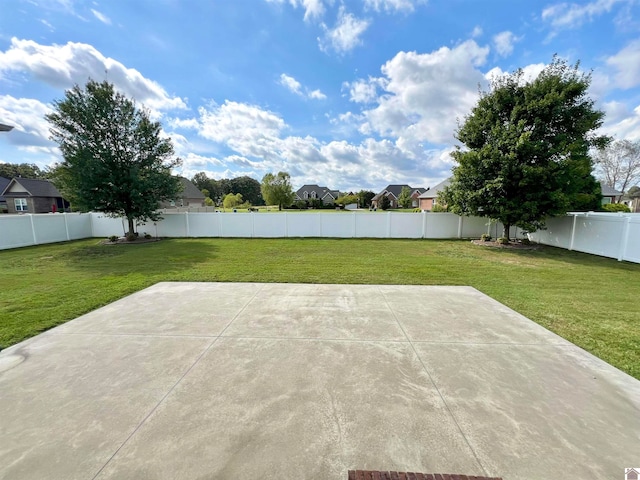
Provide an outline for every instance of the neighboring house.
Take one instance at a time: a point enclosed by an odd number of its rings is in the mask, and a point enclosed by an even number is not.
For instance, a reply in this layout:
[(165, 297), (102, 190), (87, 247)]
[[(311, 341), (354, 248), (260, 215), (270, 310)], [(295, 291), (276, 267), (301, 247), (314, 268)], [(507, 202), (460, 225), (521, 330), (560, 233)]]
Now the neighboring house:
[(394, 209), (399, 207), (398, 200), (401, 194), (403, 188), (407, 187), (411, 192), (411, 205), (414, 209), (419, 206), (419, 196), (428, 190), (421, 187), (416, 188), (405, 184), (406, 185), (389, 185), (379, 193), (372, 198), (372, 206), (376, 208), (380, 208), (380, 201), (384, 195), (390, 199), (390, 208)]
[(608, 186), (601, 182), (600, 181), (602, 193), (602, 205), (612, 203), (618, 203), (622, 197), (623, 193), (613, 188)]
[(47, 213), (59, 211), (63, 211), (69, 208), (69, 203), (65, 201), (60, 193), (54, 185), (49, 180), (33, 179), (29, 179), (18, 177), (12, 179), (0, 194), (5, 198), (7, 205), (8, 213)]
[(7, 213), (8, 209), (6, 200), (4, 196), (2, 196), (2, 193), (6, 187), (7, 187), (10, 182), (10, 179), (4, 177), (0, 177), (0, 213)]
[(625, 471), (625, 480), (636, 480), (640, 479), (640, 471), (634, 468), (626, 468)]
[(201, 207), (205, 206), (205, 196), (191, 181), (183, 177), (178, 177), (182, 185), (182, 191), (176, 199), (167, 201), (160, 202), (160, 208), (185, 207)]
[(332, 204), (340, 196), (340, 192), (337, 190), (332, 190), (326, 187), (322, 187), (317, 185), (305, 185), (296, 191), (294, 201), (307, 201), (315, 199), (320, 199), (325, 204)]
[(432, 188), (420, 195), (420, 209), (424, 211), (431, 211), (435, 205), (437, 205), (439, 193), (445, 189), (451, 182), (451, 177), (449, 177)]

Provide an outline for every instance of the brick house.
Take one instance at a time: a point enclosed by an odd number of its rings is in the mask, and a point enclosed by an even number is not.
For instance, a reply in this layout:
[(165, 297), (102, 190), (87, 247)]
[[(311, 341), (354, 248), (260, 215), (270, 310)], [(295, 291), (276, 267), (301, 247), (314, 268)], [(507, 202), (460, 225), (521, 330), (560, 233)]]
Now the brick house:
[(63, 211), (69, 208), (69, 203), (65, 200), (55, 186), (49, 180), (39, 179), (29, 179), (18, 177), (12, 179), (0, 194), (6, 201), (8, 213), (12, 214), (21, 213), (47, 213), (59, 211)]
[(379, 193), (372, 198), (372, 206), (376, 208), (380, 208), (380, 201), (384, 195), (390, 200), (390, 208), (394, 209), (398, 208), (398, 200), (404, 187), (408, 188), (411, 192), (411, 207), (415, 208), (419, 206), (419, 196), (427, 190), (421, 187), (412, 187), (408, 185), (402, 185), (398, 184), (396, 185), (389, 185)]
[(294, 201), (307, 201), (315, 199), (320, 199), (325, 205), (334, 203), (336, 199), (340, 196), (340, 192), (337, 190), (332, 190), (328, 188), (313, 184), (303, 186), (295, 192)]
[(424, 211), (431, 211), (438, 202), (437, 198), (439, 193), (451, 183), (451, 177), (446, 179), (420, 195), (419, 198), (419, 208)]

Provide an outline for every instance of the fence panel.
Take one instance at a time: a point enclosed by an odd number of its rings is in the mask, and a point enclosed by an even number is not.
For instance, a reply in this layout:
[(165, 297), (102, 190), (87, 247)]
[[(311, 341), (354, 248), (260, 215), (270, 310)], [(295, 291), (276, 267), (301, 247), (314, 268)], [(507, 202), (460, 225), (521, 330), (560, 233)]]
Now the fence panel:
[(458, 215), (447, 213), (428, 213), (426, 221), (425, 238), (458, 238), (459, 219)]
[(18, 248), (35, 244), (30, 215), (0, 215), (0, 249)]
[(392, 238), (422, 238), (423, 234), (423, 215), (430, 215), (425, 213), (420, 214), (416, 213), (406, 213), (408, 214), (390, 215), (389, 222), (389, 236)]
[(637, 216), (629, 218), (626, 235), (623, 241), (623, 246), (622, 259), (632, 262), (640, 263), (640, 215), (636, 214)]
[(272, 213), (251, 213), (250, 215), (253, 225), (253, 234), (252, 236), (260, 238), (271, 238), (284, 237), (288, 236), (287, 231), (288, 223), (294, 221), (297, 216), (302, 214)]
[(188, 219), (189, 225), (189, 235), (192, 237), (220, 237), (220, 218), (221, 214), (215, 213), (189, 213)]
[(590, 216), (576, 217), (573, 249), (579, 251), (609, 257), (617, 258), (620, 250), (622, 234), (624, 227), (624, 222), (620, 221), (621, 217)]
[(319, 214), (308, 214), (320, 217), (322, 233), (321, 237), (338, 238), (350, 238), (355, 236), (355, 225), (353, 216), (355, 213), (350, 214), (344, 213), (321, 213)]
[[(287, 233), (288, 237), (322, 237), (322, 221), (319, 213), (291, 213), (293, 214), (287, 214)], [(268, 213), (268, 216), (276, 214)]]
[(215, 215), (220, 215), (220, 236), (225, 237), (243, 237), (248, 238), (252, 237), (252, 220), (251, 215), (244, 213), (216, 213)]
[(386, 238), (388, 235), (388, 226), (389, 222), (388, 215), (386, 215), (375, 213), (354, 213), (355, 223), (355, 233), (357, 238)]

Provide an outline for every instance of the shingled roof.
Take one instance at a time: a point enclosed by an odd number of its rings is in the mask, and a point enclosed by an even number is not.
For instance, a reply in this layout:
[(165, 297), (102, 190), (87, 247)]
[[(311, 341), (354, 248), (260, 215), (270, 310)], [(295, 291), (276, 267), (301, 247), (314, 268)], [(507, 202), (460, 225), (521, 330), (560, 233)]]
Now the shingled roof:
[(440, 192), (449, 185), (451, 181), (451, 177), (450, 177), (439, 183), (432, 188), (425, 192), (420, 195), (419, 198), (424, 199), (433, 198), (437, 198), (439, 193)]
[[(6, 187), (2, 191), (2, 196), (9, 197), (23, 196), (25, 191), (31, 197), (63, 197), (57, 189), (49, 180), (39, 179), (30, 179), (19, 177), (17, 177), (12, 179)], [(23, 192), (9, 192), (8, 190), (12, 188), (12, 186), (18, 184), (24, 189)]]
[(189, 180), (183, 177), (178, 177), (183, 187), (183, 190), (180, 195), (181, 198), (200, 199), (204, 201), (205, 197), (203, 193)]

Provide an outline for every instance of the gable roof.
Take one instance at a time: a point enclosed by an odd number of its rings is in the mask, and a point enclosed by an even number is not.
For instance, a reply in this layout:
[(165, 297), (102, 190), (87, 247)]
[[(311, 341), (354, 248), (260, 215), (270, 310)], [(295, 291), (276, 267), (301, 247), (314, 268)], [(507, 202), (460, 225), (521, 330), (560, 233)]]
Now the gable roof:
[[(61, 194), (53, 184), (49, 180), (41, 179), (30, 179), (19, 177), (17, 177), (12, 179), (2, 192), (2, 195), (6, 197), (14, 197), (24, 195), (25, 191), (30, 197), (57, 197), (62, 198)], [(9, 192), (13, 185), (19, 185), (24, 189), (24, 192)]]
[(315, 192), (317, 198), (324, 198), (329, 193), (334, 199), (339, 197), (339, 191), (330, 189), (327, 187), (320, 186), (315, 184), (307, 184), (299, 188), (296, 192), (298, 198), (302, 199), (305, 191), (306, 191), (310, 197), (312, 192)]
[(427, 190), (422, 187), (412, 187), (406, 184), (390, 184), (384, 189), (376, 195), (373, 199), (377, 199), (381, 197), (384, 193), (391, 194), (396, 198), (397, 198), (401, 195), (402, 189), (406, 187), (410, 189), (412, 194), (416, 191), (421, 194)]
[(420, 195), (419, 198), (425, 199), (432, 198), (437, 198), (438, 194), (451, 183), (452, 176), (439, 183), (432, 188)]
[(184, 177), (178, 177), (183, 187), (183, 191), (180, 194), (179, 198), (183, 198), (198, 199), (204, 200), (205, 198), (204, 194), (194, 185), (191, 181)]
[(607, 185), (602, 182), (600, 182), (602, 195), (605, 196), (619, 196), (623, 194), (623, 193)]
[(13, 129), (13, 126), (8, 125), (0, 123), (0, 131), (4, 132), (9, 131)]

